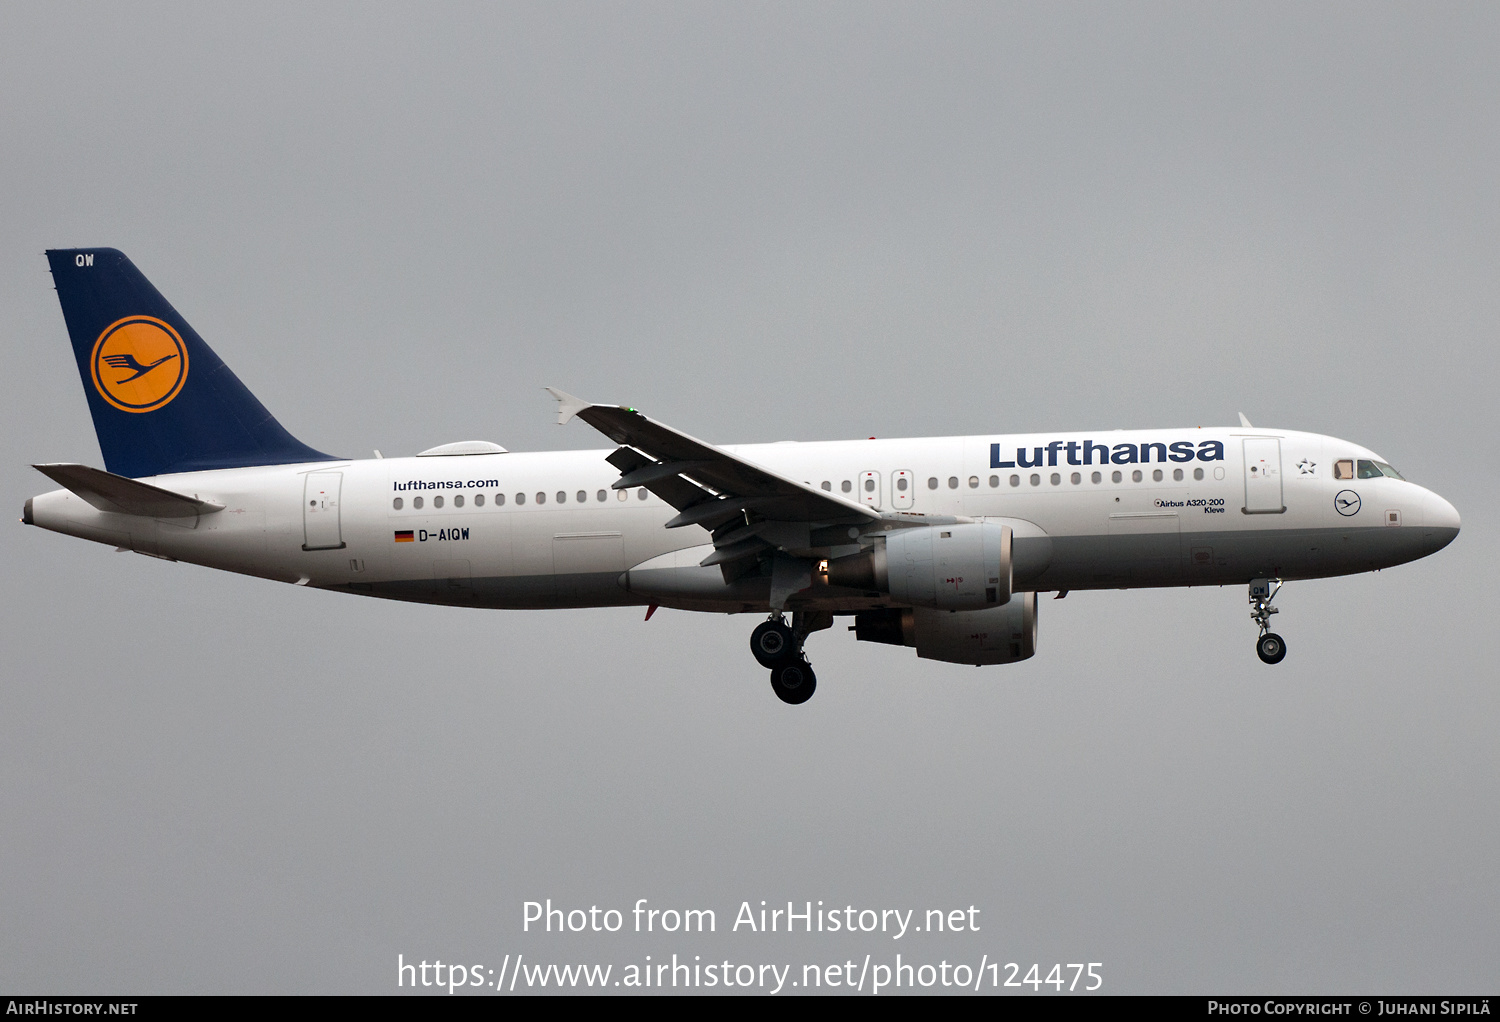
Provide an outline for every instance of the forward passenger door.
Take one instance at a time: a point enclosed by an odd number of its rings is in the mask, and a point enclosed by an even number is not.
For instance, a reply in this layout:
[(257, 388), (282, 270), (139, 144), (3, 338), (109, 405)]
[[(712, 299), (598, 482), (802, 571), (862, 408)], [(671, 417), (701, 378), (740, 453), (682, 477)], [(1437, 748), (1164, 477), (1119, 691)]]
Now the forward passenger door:
[(1279, 438), (1248, 438), (1243, 441), (1245, 490), (1244, 512), (1248, 514), (1276, 514), (1286, 511), (1283, 500), (1280, 443)]

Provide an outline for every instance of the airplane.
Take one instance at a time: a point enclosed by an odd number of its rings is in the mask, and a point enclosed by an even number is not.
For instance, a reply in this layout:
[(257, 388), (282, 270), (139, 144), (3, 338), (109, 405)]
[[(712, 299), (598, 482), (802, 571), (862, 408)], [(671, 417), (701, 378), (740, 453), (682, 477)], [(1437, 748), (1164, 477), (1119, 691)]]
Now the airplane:
[(25, 500), (23, 523), (126, 550), (321, 589), (398, 600), (480, 608), (525, 609), (630, 606), (766, 616), (751, 632), (751, 651), (783, 702), (803, 704), (817, 687), (804, 646), (809, 636), (846, 617), (857, 640), (912, 647), (920, 658), (976, 666), (1016, 663), (1036, 653), (1038, 593), (1145, 587), (1247, 585), (1259, 659), (1278, 664), (1287, 645), (1269, 626), (1283, 582), (1378, 570), (1436, 553), (1456, 537), (1461, 519), (1449, 501), (1403, 477), (1375, 452), (1332, 436), (1253, 427), (1242, 413), (1239, 427), (719, 445), (693, 438), (630, 407), (591, 403), (551, 387), (561, 425), (577, 417), (609, 440), (609, 449), (517, 454), (487, 440), (449, 443), (407, 458), (343, 459), (312, 449), (288, 433), (121, 251), (97, 248), (49, 250), (47, 255), (106, 468), (54, 462), (33, 466), (63, 488)]

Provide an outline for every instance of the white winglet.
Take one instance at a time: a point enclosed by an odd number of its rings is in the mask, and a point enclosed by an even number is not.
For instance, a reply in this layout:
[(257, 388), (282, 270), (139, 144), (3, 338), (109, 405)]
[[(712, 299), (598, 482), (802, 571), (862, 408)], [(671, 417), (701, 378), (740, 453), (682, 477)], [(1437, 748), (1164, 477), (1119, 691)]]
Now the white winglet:
[(1241, 426), (1248, 429), (1252, 429), (1254, 428), (1242, 411), (1238, 415)]
[(559, 425), (565, 424), (579, 412), (591, 407), (592, 403), (555, 388), (548, 387), (544, 388), (559, 402), (558, 421)]

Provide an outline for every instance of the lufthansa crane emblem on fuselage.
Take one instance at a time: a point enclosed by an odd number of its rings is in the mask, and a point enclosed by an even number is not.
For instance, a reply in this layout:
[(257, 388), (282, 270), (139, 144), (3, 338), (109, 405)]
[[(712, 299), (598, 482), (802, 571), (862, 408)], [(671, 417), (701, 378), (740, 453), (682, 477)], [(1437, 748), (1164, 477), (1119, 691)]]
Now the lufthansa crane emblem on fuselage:
[(1334, 499), (1335, 509), (1345, 517), (1355, 515), (1361, 508), (1361, 499), (1355, 491), (1345, 489), (1339, 492)]

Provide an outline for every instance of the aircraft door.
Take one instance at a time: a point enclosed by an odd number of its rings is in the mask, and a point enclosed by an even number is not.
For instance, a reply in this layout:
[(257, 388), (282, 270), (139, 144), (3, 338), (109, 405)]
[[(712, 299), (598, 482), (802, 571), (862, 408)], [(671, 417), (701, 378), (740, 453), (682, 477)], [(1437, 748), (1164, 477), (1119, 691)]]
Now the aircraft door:
[(860, 474), (859, 481), (859, 496), (861, 501), (872, 508), (879, 509), (882, 503), (882, 482), (880, 473), (872, 471), (865, 471)]
[(1286, 509), (1283, 502), (1280, 444), (1279, 438), (1248, 438), (1243, 441), (1245, 484), (1245, 501), (1243, 509), (1246, 514), (1283, 513)]
[(893, 507), (899, 510), (910, 509), (913, 505), (915, 482), (912, 472), (905, 470), (899, 470), (892, 473), (892, 495)]
[(326, 473), (310, 473), (305, 476), (303, 507), (304, 517), (304, 543), (302, 548), (306, 551), (343, 548), (345, 544), (341, 538), (340, 510), (341, 472)]

